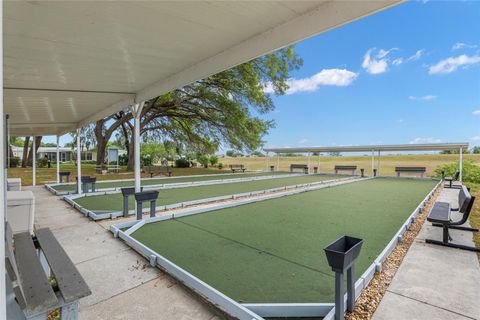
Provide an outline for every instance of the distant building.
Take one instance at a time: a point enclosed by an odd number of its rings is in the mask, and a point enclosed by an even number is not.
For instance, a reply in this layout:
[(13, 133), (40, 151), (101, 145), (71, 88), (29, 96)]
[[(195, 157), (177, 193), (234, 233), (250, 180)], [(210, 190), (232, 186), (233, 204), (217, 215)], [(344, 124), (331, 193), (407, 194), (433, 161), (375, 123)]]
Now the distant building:
[[(56, 161), (57, 153), (57, 147), (39, 147), (36, 154), (36, 158), (39, 159), (47, 157), (52, 161)], [(68, 147), (59, 147), (59, 156), (60, 162), (70, 162), (74, 160), (76, 155), (76, 149), (72, 149)], [(91, 161), (96, 159), (96, 151), (92, 150), (87, 151), (81, 151), (81, 161)], [(23, 147), (12, 146), (13, 155), (21, 160), (23, 159)]]

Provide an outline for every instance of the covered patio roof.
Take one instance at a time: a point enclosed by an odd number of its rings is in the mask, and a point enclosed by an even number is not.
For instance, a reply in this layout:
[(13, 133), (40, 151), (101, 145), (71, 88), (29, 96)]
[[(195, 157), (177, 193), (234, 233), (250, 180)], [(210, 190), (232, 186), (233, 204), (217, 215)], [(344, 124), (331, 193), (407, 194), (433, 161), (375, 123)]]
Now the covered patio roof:
[(323, 152), (367, 152), (376, 151), (374, 152), (383, 151), (429, 151), (452, 150), (466, 150), (469, 144), (466, 142), (459, 142), (455, 143), (441, 143), (419, 144), (408, 144), (386, 145), (343, 146), (315, 147), (271, 148), (265, 148), (264, 151), (278, 153), (300, 153)]
[(132, 104), (147, 100), (184, 85), (320, 33), (400, 3), (403, 0), (359, 1), (339, 1), (318, 0), (314, 1), (262, 1), (254, 2), (232, 1), (221, 2), (201, 1), (121, 1), (117, 2), (63, 1), (4, 1), (4, 112), (10, 115), (10, 134), (15, 135), (42, 135), (61, 134), (108, 116)]

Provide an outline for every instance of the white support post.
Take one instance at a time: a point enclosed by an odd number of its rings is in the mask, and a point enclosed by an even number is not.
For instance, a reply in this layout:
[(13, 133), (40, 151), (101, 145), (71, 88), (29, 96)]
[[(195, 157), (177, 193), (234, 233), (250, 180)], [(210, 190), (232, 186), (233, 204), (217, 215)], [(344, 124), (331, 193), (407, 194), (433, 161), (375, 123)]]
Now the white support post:
[(56, 137), (56, 178), (57, 184), (60, 183), (60, 168), (59, 145), (59, 141), (60, 139), (58, 134)]
[(372, 150), (372, 154), (371, 165), (371, 175), (373, 178), (374, 174), (374, 150)]
[(36, 138), (35, 136), (31, 137), (33, 138), (32, 147), (33, 147), (32, 152), (32, 185), (35, 186), (36, 186)]
[(308, 155), (308, 169), (307, 171), (309, 175), (311, 172), (311, 168), (310, 170), (311, 166), (311, 152), (309, 152)]
[(318, 161), (317, 170), (317, 174), (320, 174), (320, 151), (318, 154)]
[(134, 170), (135, 188), (135, 192), (141, 192), (141, 183), (140, 160), (140, 137), (141, 113), (145, 102), (141, 102), (136, 104), (132, 107), (132, 111), (134, 118), (134, 138), (133, 136), (134, 144)]
[(266, 157), (266, 172), (267, 172), (271, 171), (269, 169), (269, 158), (268, 160), (269, 154), (267, 150), (265, 157)]
[(378, 157), (377, 162), (378, 160), (377, 169), (377, 176), (380, 176), (380, 151), (378, 151)]
[(463, 174), (463, 149), (464, 148), (460, 147), (459, 152), (459, 182), (462, 182)]
[[(0, 95), (2, 99), (0, 99), (0, 159), (0, 223), (0, 281), (0, 319), (7, 319), (6, 308), (6, 287), (5, 276), (6, 272), (5, 267), (5, 224), (7, 203), (6, 202), (6, 183), (7, 169), (3, 160), (8, 155), (4, 154), (6, 149), (4, 144), (7, 143), (5, 135), (6, 133), (3, 104), (3, 77), (0, 77)], [(0, 52), (3, 52), (3, 35), (2, 24), (0, 24)], [(3, 75), (3, 54), (0, 57), (0, 69)], [(0, 16), (3, 16), (3, 6), (0, 6)]]
[(77, 147), (77, 186), (78, 194), (82, 194), (81, 175), (81, 147), (80, 145), (81, 141), (80, 137), (81, 129), (79, 128), (78, 127), (76, 132), (77, 134), (76, 149)]

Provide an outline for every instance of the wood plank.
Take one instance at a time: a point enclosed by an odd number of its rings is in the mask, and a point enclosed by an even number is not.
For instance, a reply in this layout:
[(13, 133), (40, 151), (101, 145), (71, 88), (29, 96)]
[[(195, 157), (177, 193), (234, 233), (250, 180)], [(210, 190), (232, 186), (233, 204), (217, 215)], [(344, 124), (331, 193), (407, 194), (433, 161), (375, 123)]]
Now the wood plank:
[(15, 257), (16, 262), (21, 285), (24, 296), (26, 307), (24, 311), (27, 316), (35, 315), (53, 309), (58, 306), (58, 300), (43, 269), (38, 258), (31, 235), (27, 232), (14, 235)]
[(61, 294), (66, 303), (74, 301), (91, 294), (90, 290), (83, 278), (75, 266), (51, 231), (47, 228), (37, 229), (35, 232), (41, 248), (44, 253), (53, 274), (57, 282)]

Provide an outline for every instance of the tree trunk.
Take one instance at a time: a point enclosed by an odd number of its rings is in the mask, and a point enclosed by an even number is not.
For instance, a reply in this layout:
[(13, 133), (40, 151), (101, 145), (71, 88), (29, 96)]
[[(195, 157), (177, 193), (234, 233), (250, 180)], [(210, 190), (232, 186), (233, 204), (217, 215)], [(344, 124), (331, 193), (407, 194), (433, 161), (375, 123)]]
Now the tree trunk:
[(106, 147), (111, 135), (107, 137), (103, 135), (103, 130), (104, 120), (100, 120), (96, 122), (95, 130), (95, 134), (97, 145), (96, 165), (102, 165), (105, 161), (105, 159)]
[(33, 142), (32, 145), (28, 154), (28, 165), (32, 165), (33, 164), (32, 159), (33, 161), (33, 152), (36, 154), (39, 148), (43, 137), (41, 136), (36, 136), (35, 139), (35, 151), (33, 151), (33, 150)]
[(24, 141), (23, 152), (21, 166), (22, 168), (26, 168), (28, 163), (28, 149), (30, 140), (30, 136), (26, 136)]
[(129, 145), (128, 150), (128, 160), (127, 171), (134, 171), (134, 166), (135, 160), (134, 155), (135, 157), (134, 146), (134, 137), (132, 137), (131, 141), (127, 144)]

